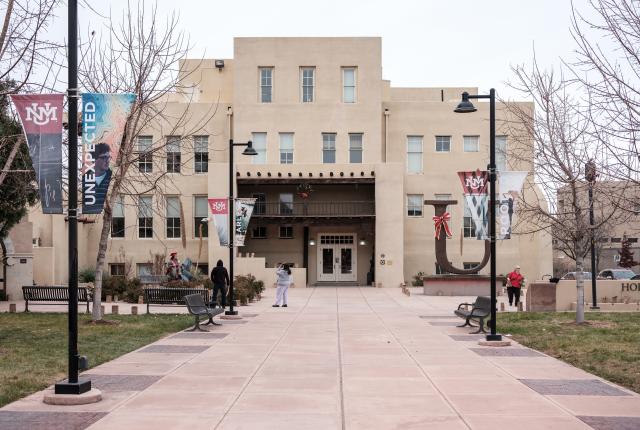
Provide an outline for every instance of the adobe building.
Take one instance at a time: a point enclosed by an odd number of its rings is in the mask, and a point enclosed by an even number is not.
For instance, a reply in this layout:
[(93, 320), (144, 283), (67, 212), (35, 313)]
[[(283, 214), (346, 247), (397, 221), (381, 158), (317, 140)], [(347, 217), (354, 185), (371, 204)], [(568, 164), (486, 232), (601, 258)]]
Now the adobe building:
[[(228, 198), (229, 140), (252, 142), (258, 156), (242, 156), (242, 146), (234, 149), (236, 196), (258, 199), (244, 247), (237, 249), (236, 274), (251, 272), (271, 285), (274, 265), (279, 262), (293, 263), (295, 285), (376, 285), (396, 288), (401, 282), (410, 282), (416, 273), (437, 274), (434, 247), (433, 207), (423, 205), (424, 199), (456, 199), (458, 204), (449, 208), (452, 215), (449, 259), (459, 268), (481, 261), (485, 243), (475, 239), (473, 224), (464, 204), (462, 188), (456, 172), (487, 168), (489, 149), (488, 103), (477, 103), (478, 113), (464, 116), (453, 112), (464, 90), (475, 95), (478, 88), (397, 88), (383, 78), (381, 38), (235, 38), (233, 59), (183, 60), (180, 71), (182, 89), (165, 107), (177, 117), (188, 111), (186, 124), (171, 124), (171, 115), (165, 115), (165, 123), (152, 123), (139, 138), (140, 163), (133, 175), (156, 169), (167, 172), (162, 194), (126, 195), (114, 209), (114, 222), (107, 255), (108, 274), (133, 276), (157, 271), (157, 259), (176, 249), (181, 259), (189, 257), (206, 273), (220, 257), (227, 265), (228, 249), (219, 246), (214, 221), (202, 222), (209, 215), (206, 198)], [(34, 280), (39, 284), (65, 283), (67, 275), (66, 225), (63, 216), (43, 216), (37, 208), (29, 215), (34, 227)], [(498, 273), (505, 273), (518, 263), (527, 279), (536, 279), (552, 271), (552, 249), (549, 235), (517, 235), (498, 243)], [(79, 227), (79, 268), (94, 267), (101, 224), (100, 217), (86, 215)], [(532, 158), (509, 156), (517, 149), (505, 130), (498, 127), (498, 169), (533, 170)], [(524, 191), (532, 193), (531, 174)], [(498, 120), (507, 119), (499, 104)], [(152, 151), (159, 144), (164, 149)]]

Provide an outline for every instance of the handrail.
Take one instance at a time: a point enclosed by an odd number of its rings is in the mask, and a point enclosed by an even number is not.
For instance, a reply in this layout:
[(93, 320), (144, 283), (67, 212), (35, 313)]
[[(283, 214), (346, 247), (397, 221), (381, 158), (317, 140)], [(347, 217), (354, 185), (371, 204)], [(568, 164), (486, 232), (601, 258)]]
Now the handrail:
[(309, 201), (307, 202), (256, 202), (253, 214), (254, 217), (287, 217), (342, 216), (375, 216), (375, 201)]

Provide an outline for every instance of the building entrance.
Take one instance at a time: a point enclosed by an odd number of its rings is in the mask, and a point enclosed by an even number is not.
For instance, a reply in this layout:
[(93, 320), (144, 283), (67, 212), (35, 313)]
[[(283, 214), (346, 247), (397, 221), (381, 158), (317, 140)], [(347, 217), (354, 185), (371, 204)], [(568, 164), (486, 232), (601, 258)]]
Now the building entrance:
[(320, 234), (318, 241), (318, 281), (323, 282), (357, 282), (357, 251), (355, 234)]

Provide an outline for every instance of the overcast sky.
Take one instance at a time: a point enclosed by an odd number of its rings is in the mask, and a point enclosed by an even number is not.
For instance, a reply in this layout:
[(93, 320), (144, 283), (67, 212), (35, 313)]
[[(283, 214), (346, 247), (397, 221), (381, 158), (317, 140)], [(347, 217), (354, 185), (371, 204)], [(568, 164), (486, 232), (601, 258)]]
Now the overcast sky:
[[(558, 66), (560, 57), (570, 59), (574, 48), (570, 32), (570, 0), (564, 0), (395, 0), (325, 0), (321, 2), (245, 0), (158, 0), (160, 12), (168, 14), (175, 10), (179, 13), (181, 24), (190, 37), (193, 46), (192, 57), (231, 58), (233, 54), (233, 38), (240, 36), (378, 36), (382, 38), (383, 79), (390, 79), (393, 86), (478, 86), (482, 92), (494, 86), (503, 98), (521, 98), (504, 84), (511, 76), (510, 66), (514, 64), (530, 64), (534, 47), (541, 66)], [(80, 12), (80, 32), (86, 35), (88, 29), (99, 31), (106, 21), (85, 7)], [(101, 14), (119, 17), (128, 0), (95, 1), (87, 0)], [(66, 34), (66, 10), (60, 9), (53, 31)], [(574, 0), (576, 6), (588, 12), (586, 0)]]

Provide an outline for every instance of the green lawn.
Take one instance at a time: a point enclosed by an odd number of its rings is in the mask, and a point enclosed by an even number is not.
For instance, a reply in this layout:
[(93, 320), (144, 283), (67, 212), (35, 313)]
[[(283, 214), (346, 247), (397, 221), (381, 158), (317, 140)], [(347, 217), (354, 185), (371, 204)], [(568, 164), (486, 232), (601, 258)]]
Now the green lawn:
[[(15, 400), (42, 389), (67, 376), (67, 314), (39, 313), (0, 313), (0, 407)], [(83, 314), (79, 319), (79, 353), (88, 357), (90, 366), (93, 367), (150, 343), (168, 334), (184, 329), (194, 322), (188, 315), (165, 315), (109, 315), (109, 319), (120, 321), (118, 325), (98, 325), (86, 324), (90, 317)]]
[(515, 340), (527, 346), (543, 352), (636, 392), (640, 393), (640, 313), (586, 313), (587, 324), (579, 326), (574, 323), (575, 313), (522, 313), (498, 313), (498, 331), (504, 334), (511, 333)]

